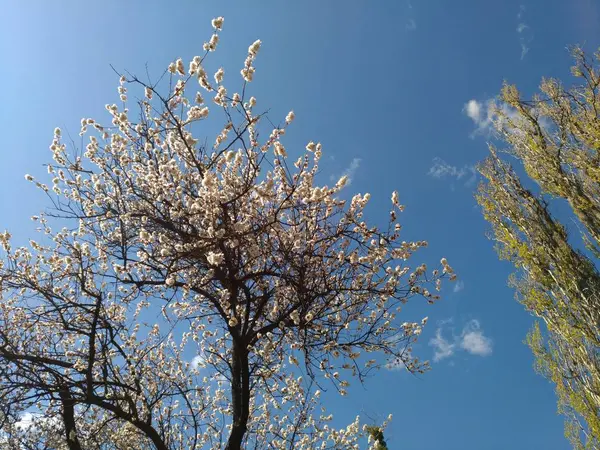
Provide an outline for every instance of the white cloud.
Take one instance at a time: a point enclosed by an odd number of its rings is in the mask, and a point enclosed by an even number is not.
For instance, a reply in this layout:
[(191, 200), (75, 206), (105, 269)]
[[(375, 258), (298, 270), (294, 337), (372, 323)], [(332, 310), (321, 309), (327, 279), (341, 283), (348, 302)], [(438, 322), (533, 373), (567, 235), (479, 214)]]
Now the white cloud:
[(191, 361), (191, 365), (193, 369), (200, 369), (205, 367), (206, 365), (204, 357), (197, 355)]
[(457, 293), (463, 290), (464, 288), (464, 283), (462, 280), (458, 280), (454, 285), (453, 290), (454, 293)]
[(35, 429), (38, 424), (43, 424), (47, 426), (57, 426), (62, 422), (58, 416), (49, 417), (45, 417), (38, 412), (31, 412), (29, 411), (22, 414), (17, 422), (15, 422), (15, 426), (21, 430), (26, 431), (30, 429)]
[(435, 178), (443, 178), (447, 176), (460, 180), (467, 174), (476, 170), (470, 166), (465, 166), (461, 168), (446, 163), (442, 158), (436, 157), (433, 161), (434, 163), (427, 174)]
[(406, 5), (408, 9), (407, 14), (408, 19), (405, 25), (405, 29), (407, 32), (411, 32), (416, 30), (417, 29), (417, 25), (416, 21), (414, 17), (413, 7), (412, 3), (408, 0)]
[(472, 139), (476, 134), (490, 134), (494, 128), (494, 120), (496, 117), (495, 109), (496, 107), (496, 103), (495, 99), (489, 99), (484, 102), (480, 102), (474, 99), (470, 99), (463, 107), (463, 112), (473, 121), (477, 128), (471, 134)]
[(460, 168), (449, 164), (439, 157), (433, 158), (433, 164), (428, 171), (428, 175), (438, 179), (453, 178), (456, 180), (463, 180), (468, 174), (469, 176), (465, 181), (466, 186), (472, 185), (475, 181), (477, 177), (477, 172), (475, 167), (466, 165)]
[(385, 364), (384, 368), (391, 371), (399, 371), (404, 368), (406, 367), (400, 358), (396, 358), (389, 361)]
[[(488, 356), (492, 354), (493, 348), (493, 343), (491, 339), (485, 335), (478, 320), (474, 319), (465, 324), (459, 336), (452, 335), (451, 339), (445, 338), (443, 334), (443, 327), (437, 328), (435, 337), (430, 340), (429, 345), (434, 348), (433, 361), (437, 362), (443, 359), (453, 356), (457, 350), (463, 350), (470, 354), (478, 356)], [(451, 322), (451, 320), (441, 322), (441, 325), (446, 324)]]
[(33, 426), (35, 419), (39, 417), (39, 414), (37, 414), (29, 412), (25, 412), (15, 424), (16, 427), (22, 430), (27, 430)]
[(401, 357), (396, 357), (392, 359), (387, 361), (384, 367), (388, 370), (395, 371), (406, 371), (407, 367), (404, 361), (408, 361), (412, 359), (412, 353), (407, 347), (401, 355)]
[(471, 320), (464, 328), (461, 337), (460, 347), (471, 354), (481, 356), (488, 356), (492, 354), (492, 340), (484, 335), (483, 331), (480, 326), (479, 321), (475, 320)]
[(522, 38), (520, 38), (521, 52), (521, 54), (520, 59), (523, 60), (529, 51), (530, 49), (525, 42), (526, 41)]
[(454, 322), (454, 318), (452, 317), (448, 317), (450, 318), (444, 319), (437, 321), (437, 323), (440, 327), (444, 325), (453, 324)]
[(343, 173), (343, 175), (347, 175), (349, 178), (349, 183), (353, 177), (360, 166), (361, 160), (360, 158), (353, 158), (350, 165), (349, 165)]
[(517, 31), (518, 33), (522, 33), (524, 31), (528, 28), (528, 25), (524, 23), (519, 23), (517, 27)]
[(472, 139), (475, 135), (482, 134), (489, 135), (506, 122), (500, 121), (500, 116), (509, 118), (514, 121), (518, 120), (519, 116), (518, 112), (513, 108), (502, 102), (498, 102), (494, 97), (483, 102), (480, 102), (474, 99), (469, 100), (464, 106), (463, 111), (475, 124), (476, 128), (471, 134)]
[(477, 123), (480, 121), (482, 104), (476, 100), (472, 99), (473, 100), (469, 100), (465, 106), (465, 111), (468, 117), (470, 117), (473, 121)]
[[(482, 102), (472, 99), (463, 105), (463, 113), (473, 121), (475, 128), (470, 135), (471, 139), (480, 134), (488, 136), (497, 133), (501, 130), (505, 132), (517, 134), (522, 133), (520, 128), (529, 126), (527, 121), (512, 107), (505, 103), (494, 98)], [(537, 111), (533, 107), (530, 111), (532, 115), (536, 116), (541, 127), (548, 132), (551, 131), (552, 123), (546, 116), (537, 116)], [(508, 121), (513, 124), (511, 126)]]
[(434, 348), (434, 353), (433, 360), (436, 362), (453, 355), (455, 351), (456, 344), (445, 339), (442, 335), (442, 329), (438, 328), (436, 331), (436, 336), (430, 340), (429, 344)]
[(212, 378), (214, 381), (218, 383), (219, 382), (223, 383), (227, 381), (227, 380), (226, 376), (220, 373), (216, 373)]
[(524, 17), (526, 9), (524, 5), (520, 5), (519, 10), (517, 17), (518, 24), (516, 30), (519, 38), (519, 42), (521, 47), (521, 60), (523, 60), (529, 51), (529, 45), (532, 41), (534, 36), (532, 31), (528, 24), (524, 22)]
[(352, 180), (360, 166), (361, 158), (353, 158), (348, 167), (346, 167), (340, 176), (336, 178), (333, 174), (330, 177), (331, 182), (337, 182), (337, 180), (343, 176), (349, 177), (346, 183), (346, 187), (351, 184)]

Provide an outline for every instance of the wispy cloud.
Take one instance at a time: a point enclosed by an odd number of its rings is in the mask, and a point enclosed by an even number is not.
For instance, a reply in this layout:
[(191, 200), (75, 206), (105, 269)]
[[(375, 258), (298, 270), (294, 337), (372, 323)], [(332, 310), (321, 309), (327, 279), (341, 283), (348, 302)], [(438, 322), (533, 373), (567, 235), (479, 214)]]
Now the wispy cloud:
[(212, 366), (207, 363), (205, 358), (200, 355), (196, 355), (190, 362), (191, 368), (195, 370), (200, 371), (203, 377), (206, 376), (210, 380), (217, 383), (226, 381), (226, 377), (217, 371)]
[(361, 162), (361, 158), (353, 158), (349, 165), (343, 171), (337, 178), (334, 174), (330, 176), (330, 181), (335, 182), (343, 176), (347, 176), (348, 178), (346, 183), (346, 187), (350, 185), (356, 173), (360, 166)]
[(205, 359), (201, 355), (197, 355), (191, 360), (190, 364), (193, 369), (197, 369), (197, 370), (205, 367), (206, 365)]
[(463, 290), (464, 290), (464, 283), (462, 280), (458, 280), (454, 285), (453, 290), (454, 293), (457, 293)]
[[(23, 431), (26, 431), (32, 429), (36, 429), (39, 425), (43, 424), (50, 425), (59, 424), (60, 420), (58, 417), (44, 417), (41, 413), (35, 412), (27, 411), (20, 416), (18, 421), (14, 423), (16, 427)], [(0, 439), (0, 445), (2, 442)]]
[(529, 26), (524, 20), (526, 9), (524, 5), (519, 5), (519, 11), (517, 15), (517, 20), (518, 24), (516, 30), (519, 38), (519, 42), (521, 47), (521, 60), (523, 60), (529, 51), (529, 46), (532, 41), (534, 36), (533, 32)]
[(417, 28), (417, 24), (413, 14), (413, 6), (412, 4), (409, 0), (407, 3), (408, 13), (409, 17), (405, 26), (406, 31), (410, 31), (408, 32), (415, 31)]
[[(469, 137), (473, 138), (478, 135), (490, 136), (501, 131), (518, 134), (522, 132), (522, 128), (530, 126), (526, 120), (512, 107), (496, 98), (492, 98), (484, 101), (479, 101), (473, 98), (463, 105), (463, 113), (473, 121), (475, 128), (471, 133)], [(544, 130), (550, 131), (552, 127), (552, 121), (546, 117), (538, 115), (538, 111), (533, 107), (529, 112), (538, 119), (539, 123)]]
[(468, 117), (470, 117), (474, 122), (479, 123), (482, 119), (482, 104), (473, 99), (468, 101), (465, 105), (464, 110)]
[(345, 170), (342, 175), (346, 175), (349, 179), (348, 182), (349, 184), (352, 180), (356, 172), (360, 166), (361, 160), (360, 158), (354, 158), (351, 162), (350, 164)]
[(499, 111), (502, 117), (508, 118), (512, 120), (518, 120), (518, 112), (506, 104), (493, 98), (481, 102), (475, 99), (471, 99), (464, 105), (463, 110), (464, 114), (472, 120), (476, 127), (469, 137), (473, 138), (478, 134), (485, 135), (489, 135), (496, 131), (504, 122), (500, 120)]
[(517, 32), (520, 33), (524, 32), (528, 27), (529, 29), (528, 25), (524, 24), (525, 23), (520, 23), (517, 27)]
[(390, 360), (384, 365), (385, 369), (393, 371), (402, 371), (402, 370), (406, 371), (407, 369), (405, 362), (411, 360), (412, 356), (411, 352), (408, 348), (401, 357), (397, 357)]
[(478, 356), (488, 356), (492, 354), (493, 348), (493, 341), (485, 335), (478, 320), (474, 319), (466, 323), (458, 337), (452, 333), (451, 338), (445, 338), (443, 326), (440, 326), (436, 331), (435, 337), (430, 340), (429, 345), (433, 347), (434, 351), (433, 360), (437, 362), (452, 356), (459, 350), (465, 351), (470, 354)]
[(471, 138), (478, 134), (490, 134), (494, 128), (494, 123), (496, 102), (495, 99), (489, 99), (484, 102), (481, 102), (471, 98), (463, 107), (463, 112), (472, 120), (476, 127), (476, 128), (471, 134)]
[(433, 164), (428, 171), (428, 175), (434, 178), (440, 179), (451, 178), (459, 181), (465, 179), (465, 186), (471, 186), (476, 180), (477, 176), (477, 172), (474, 166), (466, 165), (462, 167), (458, 167), (450, 164), (438, 157), (433, 159)]
[(437, 328), (435, 337), (430, 340), (429, 344), (434, 347), (434, 351), (433, 360), (436, 362), (449, 357), (453, 355), (455, 351), (456, 347), (455, 342), (448, 341), (442, 334), (442, 328)]
[(34, 422), (39, 416), (39, 414), (31, 413), (33, 412), (25, 412), (24, 414), (20, 416), (19, 420), (15, 423), (16, 427), (22, 430), (27, 430), (33, 426)]

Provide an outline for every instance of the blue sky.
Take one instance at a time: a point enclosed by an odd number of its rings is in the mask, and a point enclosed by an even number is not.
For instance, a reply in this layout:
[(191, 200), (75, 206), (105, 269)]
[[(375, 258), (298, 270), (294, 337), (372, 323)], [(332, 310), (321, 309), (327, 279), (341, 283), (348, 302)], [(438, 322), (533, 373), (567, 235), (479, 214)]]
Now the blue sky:
[(117, 80), (109, 65), (143, 74), (146, 62), (155, 75), (178, 56), (188, 59), (199, 53), (210, 32), (210, 18), (220, 15), (226, 17), (221, 43), (214, 59), (232, 73), (239, 71), (249, 44), (259, 37), (263, 42), (252, 92), (262, 106), (271, 108), (271, 117), (282, 118), (292, 108), (297, 116), (287, 141), (302, 146), (309, 140), (321, 140), (327, 157), (323, 177), (352, 173), (351, 191), (372, 193), (371, 220), (386, 220), (390, 192), (397, 188), (406, 211), (401, 219), (408, 239), (428, 239), (430, 246), (422, 256), (430, 263), (445, 255), (461, 277), (459, 289), (446, 288), (443, 301), (427, 308), (415, 304), (407, 313), (431, 318), (415, 353), (432, 361), (433, 370), (419, 379), (399, 371), (383, 371), (345, 398), (332, 400), (329, 408), (344, 421), (361, 412), (378, 419), (395, 414), (387, 435), (390, 447), (407, 450), (569, 449), (556, 408), (552, 385), (533, 372), (530, 350), (522, 343), (532, 322), (505, 283), (511, 267), (497, 260), (473, 195), (476, 184), (471, 167), (486, 156), (486, 102), (497, 94), (504, 79), (517, 84), (527, 95), (533, 92), (542, 76), (569, 77), (570, 58), (565, 46), (578, 43), (593, 51), (599, 44), (600, 8), (591, 0), (479, 0), (311, 1), (186, 1), (172, 2), (144, 1), (62, 2), (5, 0), (0, 25), (2, 148), (0, 152), (0, 229), (9, 228), (21, 242), (34, 233), (30, 217), (45, 205), (45, 200), (22, 176), (27, 173), (42, 177), (55, 125), (76, 135), (81, 117), (105, 118), (104, 104), (117, 101)]

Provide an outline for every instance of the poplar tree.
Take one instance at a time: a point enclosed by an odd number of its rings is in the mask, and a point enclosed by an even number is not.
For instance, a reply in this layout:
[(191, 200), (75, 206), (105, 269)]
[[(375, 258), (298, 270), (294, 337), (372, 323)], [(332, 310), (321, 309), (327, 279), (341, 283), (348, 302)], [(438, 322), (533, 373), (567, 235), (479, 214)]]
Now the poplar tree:
[[(573, 87), (566, 87), (557, 79), (543, 79), (538, 93), (529, 101), (523, 100), (516, 86), (505, 85), (502, 91), (503, 104), (495, 109), (495, 125), (505, 145), (504, 152), (521, 164), (528, 180), (521, 179), (497, 148), (492, 147), (489, 157), (479, 168), (484, 178), (476, 197), (486, 219), (490, 224), (500, 257), (511, 261), (517, 270), (511, 279), (518, 299), (529, 311), (540, 319), (528, 336), (527, 340), (535, 356), (537, 370), (555, 384), (560, 412), (566, 416), (566, 435), (577, 449), (600, 449), (600, 275), (597, 268), (600, 242), (600, 93), (599, 53), (591, 60), (577, 47), (574, 51), (575, 64), (571, 71), (578, 81)], [(569, 228), (581, 235), (584, 244), (580, 245), (568, 234), (569, 220), (561, 222), (552, 211), (552, 205), (565, 200), (572, 212), (575, 225)]]

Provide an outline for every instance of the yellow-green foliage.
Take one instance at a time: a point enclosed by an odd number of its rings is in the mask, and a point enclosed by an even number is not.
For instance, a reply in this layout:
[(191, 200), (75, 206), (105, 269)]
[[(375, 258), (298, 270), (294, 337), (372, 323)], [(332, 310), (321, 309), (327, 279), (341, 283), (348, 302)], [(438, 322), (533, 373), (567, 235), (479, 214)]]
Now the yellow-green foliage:
[[(512, 262), (518, 271), (511, 279), (519, 301), (546, 325), (544, 332), (537, 324), (526, 339), (536, 358), (536, 369), (555, 384), (560, 412), (566, 416), (565, 431), (576, 449), (600, 449), (600, 274), (596, 268), (600, 245), (600, 73), (598, 69), (600, 54), (595, 54), (591, 63), (580, 49), (574, 49), (575, 64), (572, 73), (582, 81), (567, 90), (558, 80), (543, 80), (538, 94), (529, 102), (522, 100), (516, 86), (505, 85), (501, 93), (505, 104), (496, 111), (498, 132), (507, 145), (506, 152), (520, 161), (529, 177), (538, 184), (542, 193), (538, 196), (525, 187), (510, 165), (500, 158), (496, 149), (491, 148), (490, 155), (480, 167), (484, 180), (479, 187), (477, 198), (486, 219), (491, 225), (499, 256)], [(548, 203), (559, 197), (567, 201), (579, 222), (584, 241), (594, 256), (590, 258), (571, 246), (565, 227), (548, 212)]]
[(375, 426), (367, 426), (366, 429), (369, 435), (374, 443), (373, 450), (388, 450), (387, 444), (386, 444), (382, 428)]

